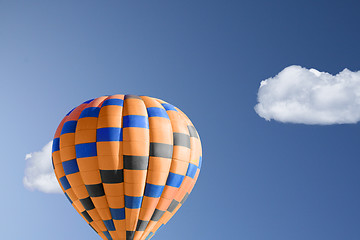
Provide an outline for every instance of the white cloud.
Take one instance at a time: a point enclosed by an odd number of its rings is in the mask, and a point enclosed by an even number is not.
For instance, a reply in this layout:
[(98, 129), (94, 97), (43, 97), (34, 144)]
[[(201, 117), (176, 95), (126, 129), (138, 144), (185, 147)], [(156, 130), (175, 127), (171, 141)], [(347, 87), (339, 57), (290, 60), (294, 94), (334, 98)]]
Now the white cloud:
[(23, 181), (25, 187), (30, 190), (36, 190), (47, 193), (62, 193), (62, 191), (55, 176), (52, 165), (51, 153), (52, 151), (52, 141), (51, 141), (43, 147), (40, 151), (30, 153), (25, 155), (26, 164), (25, 175)]
[(300, 66), (289, 66), (283, 70), (273, 78), (269, 78), (261, 82), (258, 94), (258, 104), (254, 107), (257, 114), (269, 121), (273, 119), (277, 121), (288, 123), (317, 124), (328, 125), (332, 124), (357, 123), (360, 119), (360, 71), (355, 72), (345, 69), (336, 75), (333, 75), (313, 69), (307, 69)]

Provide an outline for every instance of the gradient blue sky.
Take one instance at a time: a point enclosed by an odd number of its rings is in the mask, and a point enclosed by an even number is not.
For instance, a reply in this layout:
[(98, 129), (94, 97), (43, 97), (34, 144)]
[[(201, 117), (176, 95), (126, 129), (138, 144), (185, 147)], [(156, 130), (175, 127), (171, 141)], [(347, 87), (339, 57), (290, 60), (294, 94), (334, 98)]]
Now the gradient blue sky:
[(336, 74), (345, 68), (355, 71), (359, 70), (360, 42), (360, 3), (356, 1), (309, 1), (262, 0), (218, 1), (0, 1), (0, 28), (1, 134), (2, 173), (0, 177), (2, 191), (1, 204), (1, 239), (34, 239), (41, 240), (100, 239), (71, 206), (63, 195), (27, 191), (22, 184), (25, 165), (25, 154), (41, 149), (52, 137), (59, 122), (71, 108), (88, 99), (109, 94), (128, 93), (158, 97), (179, 107), (192, 119), (202, 139), (203, 149), (203, 168), (197, 185), (182, 209), (154, 238), (160, 240), (203, 239), (284, 240), (360, 240), (360, 173), (359, 124), (326, 126), (286, 124), (265, 121), (256, 114), (254, 108), (260, 81), (273, 76), (285, 67), (295, 64)]

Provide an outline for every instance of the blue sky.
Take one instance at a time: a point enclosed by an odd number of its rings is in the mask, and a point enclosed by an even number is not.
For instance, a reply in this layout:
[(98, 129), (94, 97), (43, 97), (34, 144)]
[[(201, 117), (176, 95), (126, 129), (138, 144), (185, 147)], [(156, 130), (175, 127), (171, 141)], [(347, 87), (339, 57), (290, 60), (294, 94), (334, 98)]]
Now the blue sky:
[(358, 240), (360, 236), (360, 197), (359, 124), (309, 125), (264, 121), (254, 110), (261, 81), (274, 76), (287, 66), (296, 65), (336, 74), (346, 68), (359, 71), (360, 35), (358, 30), (360, 4), (355, 1), (261, 1), (239, 1), (83, 1), (0, 1), (0, 69), (2, 116), (0, 121), (3, 170), (0, 176), (3, 196), (0, 201), (2, 206), (1, 231), (4, 239), (99, 239), (71, 206), (63, 195), (29, 191), (23, 187), (26, 154), (39, 150), (50, 141), (62, 117), (73, 107), (86, 100), (103, 95), (122, 93), (154, 96), (176, 105), (188, 115), (195, 125), (201, 137), (203, 146), (203, 167), (197, 185), (186, 203), (171, 221), (159, 231), (154, 239), (173, 239), (316, 240)]

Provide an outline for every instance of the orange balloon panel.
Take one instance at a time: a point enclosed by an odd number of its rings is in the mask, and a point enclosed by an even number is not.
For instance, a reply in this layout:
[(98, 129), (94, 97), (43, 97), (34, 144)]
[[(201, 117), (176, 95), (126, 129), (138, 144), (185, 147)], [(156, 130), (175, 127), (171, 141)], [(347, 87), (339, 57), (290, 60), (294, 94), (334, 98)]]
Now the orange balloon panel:
[(126, 95), (105, 96), (87, 101), (70, 111), (61, 122), (54, 136), (52, 154), (54, 170), (61, 187), (71, 204), (90, 226), (105, 240), (147, 240), (153, 237), (156, 231), (169, 220), (182, 205), (189, 195), (198, 177), (202, 161), (201, 144), (199, 136), (194, 126), (184, 113), (174, 106), (159, 99), (144, 96)]

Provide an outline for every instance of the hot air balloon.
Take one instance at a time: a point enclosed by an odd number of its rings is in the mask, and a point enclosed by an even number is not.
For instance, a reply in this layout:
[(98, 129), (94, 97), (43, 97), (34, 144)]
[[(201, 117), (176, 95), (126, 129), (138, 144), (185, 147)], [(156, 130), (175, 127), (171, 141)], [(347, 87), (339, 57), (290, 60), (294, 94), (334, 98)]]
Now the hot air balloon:
[(168, 222), (183, 204), (192, 190), (199, 174), (202, 160), (202, 154), (200, 138), (194, 126), (185, 114), (178, 108), (159, 99), (145, 96), (125, 95), (104, 96), (87, 101), (70, 111), (63, 119), (57, 129), (53, 140), (52, 157), (55, 174), (65, 195), (76, 210), (93, 229), (105, 240), (146, 240), (151, 239), (159, 228)]

